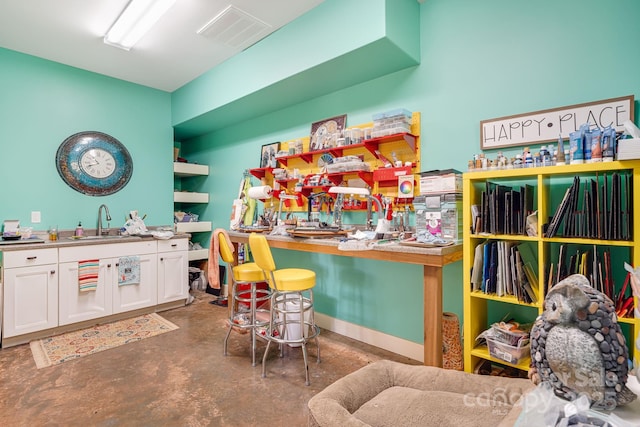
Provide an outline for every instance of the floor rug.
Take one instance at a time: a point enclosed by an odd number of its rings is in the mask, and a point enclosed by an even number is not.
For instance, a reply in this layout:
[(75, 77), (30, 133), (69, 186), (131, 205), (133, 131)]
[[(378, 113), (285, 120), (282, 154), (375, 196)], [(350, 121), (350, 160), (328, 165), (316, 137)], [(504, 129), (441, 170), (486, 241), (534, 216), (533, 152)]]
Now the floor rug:
[(177, 329), (179, 327), (155, 313), (151, 313), (137, 317), (99, 325), (88, 328), (30, 342), (32, 353), (38, 369), (59, 364), (88, 355), (129, 343), (137, 341)]

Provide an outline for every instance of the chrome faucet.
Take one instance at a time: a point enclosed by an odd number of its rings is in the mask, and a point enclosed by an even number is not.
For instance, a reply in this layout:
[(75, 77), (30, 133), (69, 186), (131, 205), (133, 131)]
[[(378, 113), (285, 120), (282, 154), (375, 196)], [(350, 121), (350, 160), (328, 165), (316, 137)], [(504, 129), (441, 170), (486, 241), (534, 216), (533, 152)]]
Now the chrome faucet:
[(374, 230), (372, 216), (372, 207), (373, 203), (376, 203), (377, 209), (377, 218), (379, 219), (384, 218), (384, 214), (381, 202), (377, 197), (370, 195), (366, 195), (367, 203), (367, 230)]
[(102, 219), (102, 209), (104, 208), (106, 214), (106, 218), (107, 222), (111, 221), (112, 218), (111, 218), (108, 207), (104, 204), (101, 204), (98, 210), (98, 215), (97, 234), (95, 234), (99, 236), (104, 235), (108, 235), (109, 231), (109, 223), (107, 223), (107, 230), (103, 232)]

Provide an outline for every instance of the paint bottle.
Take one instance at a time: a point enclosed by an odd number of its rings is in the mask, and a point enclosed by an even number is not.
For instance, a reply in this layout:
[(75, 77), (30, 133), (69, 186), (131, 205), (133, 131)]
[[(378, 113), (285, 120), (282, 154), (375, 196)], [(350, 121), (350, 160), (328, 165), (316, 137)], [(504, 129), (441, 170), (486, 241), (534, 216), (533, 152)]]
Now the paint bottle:
[(583, 137), (580, 131), (570, 132), (570, 164), (584, 164)]
[(591, 130), (587, 129), (583, 134), (583, 150), (584, 162), (587, 163), (591, 163), (592, 161), (592, 150), (591, 152), (592, 144), (592, 138), (593, 134)]
[(615, 130), (611, 127), (607, 127), (602, 130), (601, 139), (601, 146), (602, 152), (603, 162), (609, 162), (614, 160), (614, 154)]
[(603, 156), (601, 144), (601, 131), (598, 127), (591, 132), (591, 158), (592, 162), (602, 162)]
[(564, 142), (561, 135), (559, 135), (558, 141), (557, 154), (557, 158), (556, 165), (565, 165), (565, 155)]
[(527, 168), (532, 167), (534, 166), (533, 161), (533, 157), (529, 149), (529, 147), (525, 147), (524, 152), (524, 167)]

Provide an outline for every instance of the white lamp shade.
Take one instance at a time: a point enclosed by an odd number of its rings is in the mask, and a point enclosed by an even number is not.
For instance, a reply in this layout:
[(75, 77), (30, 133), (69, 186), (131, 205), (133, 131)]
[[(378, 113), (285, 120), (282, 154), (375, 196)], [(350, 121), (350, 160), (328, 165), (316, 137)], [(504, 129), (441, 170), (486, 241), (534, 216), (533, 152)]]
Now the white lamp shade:
[(356, 187), (351, 187), (336, 186), (329, 188), (328, 193), (343, 194), (364, 195), (368, 195), (370, 194), (368, 189), (364, 188)]

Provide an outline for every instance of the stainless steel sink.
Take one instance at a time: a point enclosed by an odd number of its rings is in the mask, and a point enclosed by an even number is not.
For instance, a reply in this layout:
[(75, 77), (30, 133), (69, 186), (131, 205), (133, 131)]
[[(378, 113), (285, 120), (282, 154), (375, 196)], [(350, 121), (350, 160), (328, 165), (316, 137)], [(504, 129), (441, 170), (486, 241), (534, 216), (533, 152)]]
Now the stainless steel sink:
[(68, 237), (68, 239), (75, 240), (99, 240), (120, 239), (126, 236), (118, 235), (90, 235), (86, 236), (72, 236)]

